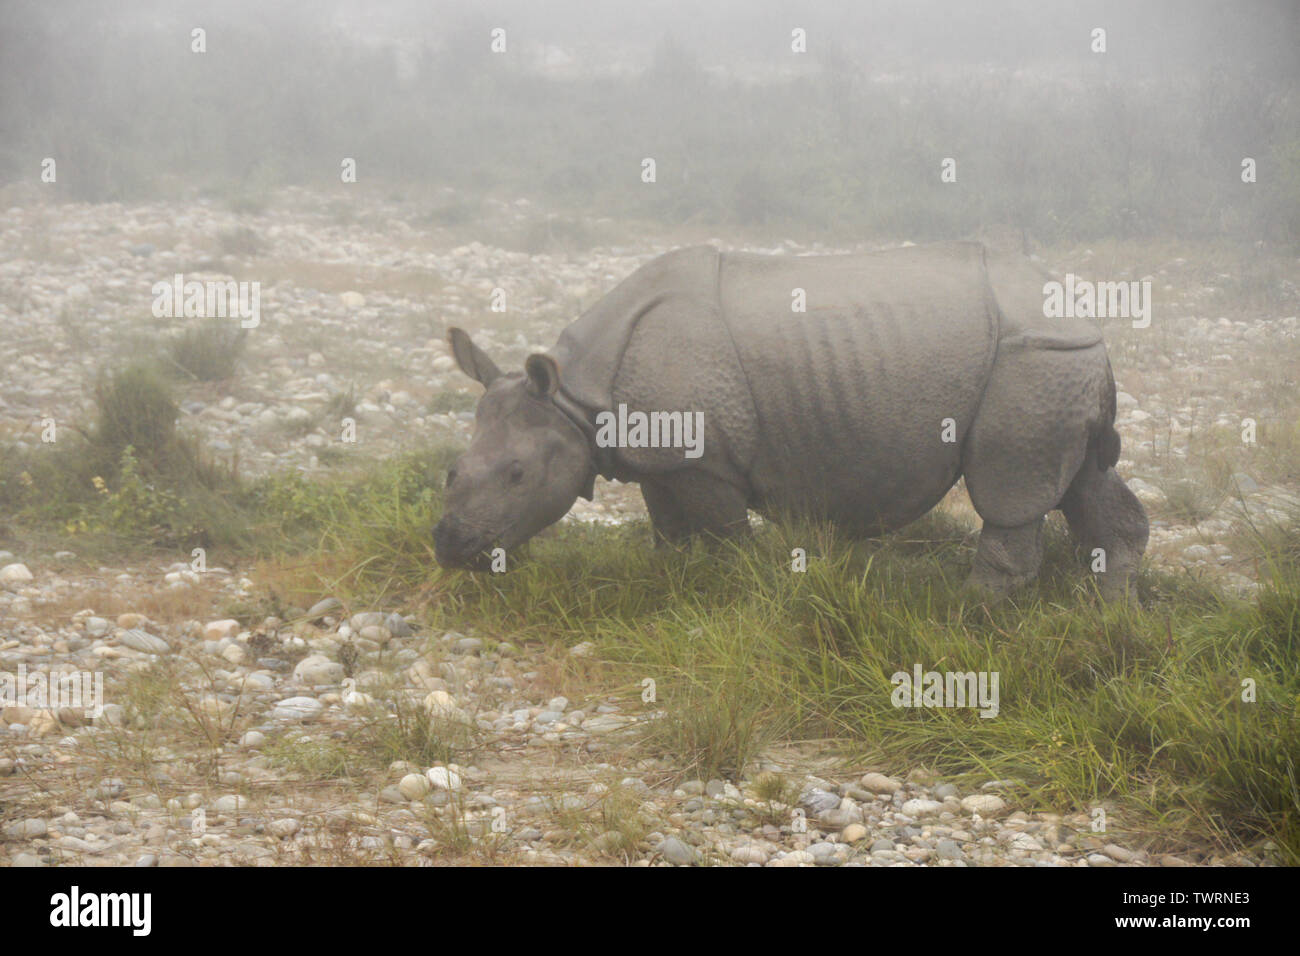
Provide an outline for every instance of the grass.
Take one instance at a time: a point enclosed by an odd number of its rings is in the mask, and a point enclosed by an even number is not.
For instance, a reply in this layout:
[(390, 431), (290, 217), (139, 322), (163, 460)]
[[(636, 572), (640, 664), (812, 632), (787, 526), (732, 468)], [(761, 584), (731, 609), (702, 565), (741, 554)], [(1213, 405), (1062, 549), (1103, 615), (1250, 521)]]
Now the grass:
[[(522, 640), (597, 643), (632, 697), (651, 676), (663, 714), (641, 741), (655, 755), (671, 755), (684, 776), (741, 775), (767, 743), (814, 738), (857, 758), (901, 769), (923, 762), (939, 772), (1023, 779), (1028, 803), (1083, 809), (1104, 805), (1124, 830), (1145, 831), (1173, 848), (1208, 838), (1223, 846), (1241, 847), (1271, 838), (1293, 862), (1298, 850), (1296, 780), (1300, 578), (1285, 555), (1266, 572), (1267, 584), (1256, 602), (1233, 599), (1191, 579), (1148, 572), (1140, 581), (1144, 608), (1098, 606), (1087, 591), (1069, 542), (1059, 530), (1052, 535), (1042, 583), (1015, 601), (991, 607), (970, 598), (958, 585), (971, 559), (964, 533), (935, 517), (879, 543), (843, 543), (824, 530), (789, 531), (768, 525), (752, 544), (663, 555), (646, 547), (644, 527), (606, 530), (573, 527), (533, 546), (533, 556), (508, 575), (471, 576), (419, 569), (418, 578), (437, 594), (430, 611), (441, 625), (474, 626), (481, 635)], [(926, 669), (999, 672), (1002, 704), (997, 718), (984, 720), (970, 710), (893, 708), (889, 676), (918, 662)], [(790, 572), (787, 555), (798, 544), (815, 556), (804, 575)], [(387, 568), (386, 582), (403, 578), (402, 568), (377, 559), (368, 570)], [(1255, 681), (1257, 700), (1241, 700), (1246, 679)]]
[(119, 454), (129, 446), (148, 456), (161, 455), (174, 439), (176, 419), (179, 411), (167, 387), (147, 365), (137, 364), (101, 378), (95, 388), (97, 418), (94, 441), (110, 453)]
[(345, 388), (333, 393), (326, 404), (323, 414), (327, 419), (338, 420), (355, 414), (357, 405), (357, 397), (355, 385), (350, 384)]
[(232, 319), (210, 318), (175, 334), (167, 344), (165, 356), (170, 368), (183, 377), (202, 382), (226, 380), (233, 376), (246, 342), (247, 330), (242, 328)]
[(479, 396), (471, 392), (448, 389), (434, 393), (429, 400), (426, 406), (427, 412), (437, 414), (471, 411), (476, 407)]
[(237, 475), (237, 463), (217, 459), (192, 435), (176, 429), (177, 408), (170, 385), (152, 363), (138, 363), (99, 378), (94, 388), (94, 421), (88, 428), (62, 427), (55, 442), (24, 449), (8, 449), (0, 459), (0, 510), (14, 531), (45, 538), (56, 533), (101, 554), (129, 547), (247, 546), (248, 538), (238, 501), (247, 494)]
[(599, 830), (598, 834), (588, 832), (588, 839), (593, 848), (610, 857), (630, 862), (642, 848), (647, 835), (653, 827), (653, 822), (641, 809), (642, 799), (635, 789), (613, 784), (600, 799), (594, 826), (588, 830)]
[(1193, 478), (1175, 478), (1163, 481), (1159, 486), (1165, 495), (1164, 511), (1171, 517), (1181, 523), (1196, 525), (1215, 514), (1228, 496), (1227, 488)]
[[(251, 481), (239, 478), (237, 462), (216, 459), (195, 436), (176, 429), (178, 411), (170, 383), (152, 363), (138, 363), (101, 377), (96, 384), (94, 421), (87, 429), (61, 428), (57, 442), (24, 449), (8, 449), (0, 459), (0, 510), (9, 533), (42, 539), (61, 538), (60, 547), (76, 543), (79, 551), (105, 554), (130, 549), (215, 547), (246, 554), (299, 554), (325, 540), (368, 548), (373, 557), (340, 574), (373, 582), (385, 560), (423, 548), (431, 563), (431, 528), (436, 492), (457, 449), (443, 445), (414, 452), (379, 465), (365, 463), (331, 481), (312, 483), (296, 472), (279, 473)], [(342, 416), (354, 410), (355, 392), (351, 387), (335, 395), (322, 416)]]

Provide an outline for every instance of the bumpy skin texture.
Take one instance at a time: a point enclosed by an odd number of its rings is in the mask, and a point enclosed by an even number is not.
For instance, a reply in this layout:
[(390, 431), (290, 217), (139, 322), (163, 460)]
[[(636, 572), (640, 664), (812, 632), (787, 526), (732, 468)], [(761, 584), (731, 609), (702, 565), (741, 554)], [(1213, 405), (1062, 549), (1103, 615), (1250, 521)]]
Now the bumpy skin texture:
[[(853, 534), (876, 534), (903, 526), (931, 509), (962, 475), (984, 524), (971, 581), (999, 593), (1033, 578), (1041, 561), (1043, 516), (1059, 506), (1086, 550), (1105, 549), (1106, 569), (1097, 582), (1107, 598), (1128, 594), (1148, 536), (1142, 506), (1112, 470), (1118, 454), (1113, 380), (1098, 326), (1089, 319), (1044, 319), (1042, 284), (1048, 278), (1021, 256), (992, 256), (978, 243), (946, 243), (849, 256), (786, 257), (719, 253), (708, 246), (678, 250), (648, 263), (563, 332), (554, 352), (564, 394), (592, 415), (625, 404), (632, 410), (704, 412), (704, 455), (692, 461), (678, 449), (618, 449), (599, 464), (607, 476), (640, 482), (657, 536), (672, 543), (701, 532), (721, 536), (747, 531), (746, 511), (830, 519)], [(804, 290), (807, 312), (791, 311), (794, 289)]]

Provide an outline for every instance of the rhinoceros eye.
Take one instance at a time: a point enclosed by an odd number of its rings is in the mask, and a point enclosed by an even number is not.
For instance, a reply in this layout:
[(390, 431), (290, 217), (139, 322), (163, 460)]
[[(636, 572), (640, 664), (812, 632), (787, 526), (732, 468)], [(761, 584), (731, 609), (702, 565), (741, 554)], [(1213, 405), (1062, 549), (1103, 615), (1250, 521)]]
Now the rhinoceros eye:
[(509, 479), (511, 484), (517, 484), (522, 481), (524, 474), (524, 469), (521, 463), (515, 461), (511, 466), (509, 474)]

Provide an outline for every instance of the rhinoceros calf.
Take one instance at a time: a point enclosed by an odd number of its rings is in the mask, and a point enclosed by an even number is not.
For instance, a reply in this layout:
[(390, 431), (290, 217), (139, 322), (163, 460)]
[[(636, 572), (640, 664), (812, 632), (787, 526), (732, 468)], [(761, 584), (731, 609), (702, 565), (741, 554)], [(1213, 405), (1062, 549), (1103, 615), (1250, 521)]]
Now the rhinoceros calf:
[[(591, 498), (595, 475), (640, 483), (656, 537), (670, 543), (703, 533), (722, 536), (748, 531), (747, 511), (831, 520), (853, 534), (870, 535), (902, 527), (934, 507), (961, 475), (983, 524), (971, 581), (999, 593), (1034, 577), (1041, 561), (1044, 515), (1058, 507), (1086, 550), (1104, 597), (1128, 594), (1148, 538), (1144, 509), (1113, 469), (1119, 453), (1113, 377), (1099, 327), (1089, 319), (1044, 319), (1043, 276), (1023, 257), (994, 256), (978, 243), (960, 242), (851, 255), (797, 257), (722, 253), (708, 246), (680, 249), (647, 263), (564, 330), (552, 352), (529, 355), (522, 372), (505, 374), (459, 329), (450, 329), (450, 344), (460, 369), (486, 386), (469, 448), (449, 472), (444, 514), (434, 533), (437, 560), (446, 566), (481, 567), (490, 549), (517, 545), (564, 516), (579, 495)], [(659, 424), (703, 423), (692, 447), (655, 447), (627, 425), (636, 414), (660, 413)]]

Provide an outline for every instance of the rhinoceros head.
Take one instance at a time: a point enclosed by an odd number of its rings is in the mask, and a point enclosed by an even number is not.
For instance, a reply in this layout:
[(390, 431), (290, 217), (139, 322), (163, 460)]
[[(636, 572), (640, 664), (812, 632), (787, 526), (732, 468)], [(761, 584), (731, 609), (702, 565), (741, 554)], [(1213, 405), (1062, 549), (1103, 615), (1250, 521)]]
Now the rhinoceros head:
[(555, 404), (560, 381), (558, 364), (546, 354), (533, 354), (526, 360), (524, 373), (503, 374), (463, 330), (449, 329), (450, 346), (460, 370), (487, 387), (478, 404), (470, 446), (448, 471), (443, 514), (434, 531), (436, 559), (443, 566), (486, 570), (492, 549), (515, 547), (564, 516), (581, 493), (590, 498), (595, 471), (589, 441), (580, 426)]

